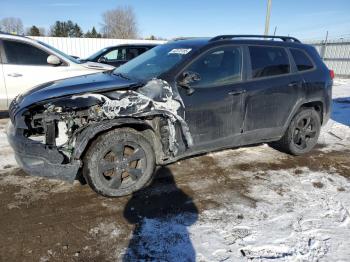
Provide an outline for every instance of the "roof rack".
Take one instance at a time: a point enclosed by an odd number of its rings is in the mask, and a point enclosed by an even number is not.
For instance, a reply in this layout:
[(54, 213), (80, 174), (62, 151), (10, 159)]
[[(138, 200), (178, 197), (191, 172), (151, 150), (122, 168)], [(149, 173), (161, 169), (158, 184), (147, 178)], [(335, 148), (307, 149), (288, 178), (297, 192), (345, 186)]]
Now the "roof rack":
[(177, 37), (170, 40), (171, 41), (178, 41), (185, 40), (196, 39), (200, 39), (205, 37)]
[(209, 41), (211, 42), (221, 40), (237, 38), (263, 38), (276, 39), (280, 39), (285, 42), (292, 42), (301, 43), (301, 41), (296, 38), (287, 36), (280, 36), (262, 35), (219, 35), (215, 37), (210, 39)]

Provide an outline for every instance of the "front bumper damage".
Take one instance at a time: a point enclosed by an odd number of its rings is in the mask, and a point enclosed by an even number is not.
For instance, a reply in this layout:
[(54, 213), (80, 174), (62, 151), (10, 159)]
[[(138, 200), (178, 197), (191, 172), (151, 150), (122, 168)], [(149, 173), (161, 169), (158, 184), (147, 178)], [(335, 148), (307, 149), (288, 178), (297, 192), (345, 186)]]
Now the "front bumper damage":
[(159, 79), (153, 79), (135, 90), (115, 90), (102, 93), (94, 93), (88, 92), (40, 101), (24, 108), (19, 105), (10, 106), (11, 123), (8, 128), (8, 139), (15, 152), (17, 162), (28, 174), (50, 178), (56, 178), (70, 181), (74, 180), (83, 164), (81, 160), (82, 156), (90, 141), (100, 133), (121, 126), (137, 125), (143, 127), (139, 130), (154, 144), (157, 164), (161, 164), (169, 161), (185, 151), (193, 143), (189, 128), (184, 119), (184, 106), (181, 98), (175, 89), (174, 91), (168, 83)]
[(49, 178), (65, 180), (71, 182), (75, 180), (77, 174), (81, 164), (81, 160), (75, 160), (68, 163), (64, 163), (64, 156), (56, 149), (58, 148), (48, 146), (37, 141), (32, 140), (23, 136), (21, 129), (15, 129), (11, 122), (8, 124), (7, 133), (8, 140), (15, 153), (16, 161), (25, 172), (31, 175), (39, 176)]

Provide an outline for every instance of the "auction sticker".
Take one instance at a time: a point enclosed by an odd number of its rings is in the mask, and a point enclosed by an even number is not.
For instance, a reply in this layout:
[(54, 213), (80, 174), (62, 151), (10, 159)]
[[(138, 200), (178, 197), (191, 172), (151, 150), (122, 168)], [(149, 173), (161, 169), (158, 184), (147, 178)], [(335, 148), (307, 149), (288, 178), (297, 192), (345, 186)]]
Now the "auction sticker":
[(191, 48), (187, 49), (183, 48), (179, 48), (177, 49), (173, 49), (167, 54), (179, 54), (183, 55), (187, 54), (192, 50)]

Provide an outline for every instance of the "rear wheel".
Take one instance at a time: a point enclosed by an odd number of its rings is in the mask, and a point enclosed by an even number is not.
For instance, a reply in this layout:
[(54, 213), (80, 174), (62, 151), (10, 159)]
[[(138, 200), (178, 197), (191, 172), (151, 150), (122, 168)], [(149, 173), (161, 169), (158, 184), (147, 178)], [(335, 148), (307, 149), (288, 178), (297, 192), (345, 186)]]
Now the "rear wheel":
[(155, 158), (153, 148), (147, 139), (140, 133), (132, 129), (123, 128), (114, 130), (100, 136), (92, 143), (84, 157), (84, 164), (83, 173), (85, 178), (94, 191), (104, 196), (113, 197), (128, 195), (140, 189), (151, 180), (155, 165)]
[(291, 122), (285, 134), (279, 141), (271, 143), (271, 146), (279, 150), (295, 155), (299, 155), (304, 154), (312, 150), (317, 143), (318, 138), (320, 133), (321, 124), (319, 115), (314, 109), (308, 108), (304, 108), (299, 111), (294, 117)]

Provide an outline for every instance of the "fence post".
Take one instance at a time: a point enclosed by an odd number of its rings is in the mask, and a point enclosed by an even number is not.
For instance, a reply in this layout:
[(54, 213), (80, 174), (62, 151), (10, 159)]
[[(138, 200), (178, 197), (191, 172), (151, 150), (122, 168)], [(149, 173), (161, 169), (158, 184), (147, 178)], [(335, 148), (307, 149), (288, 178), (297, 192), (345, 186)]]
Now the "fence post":
[(322, 41), (322, 43), (320, 53), (322, 60), (326, 59), (325, 58), (326, 51), (327, 47), (328, 35), (328, 30), (326, 33), (326, 37), (324, 41)]

